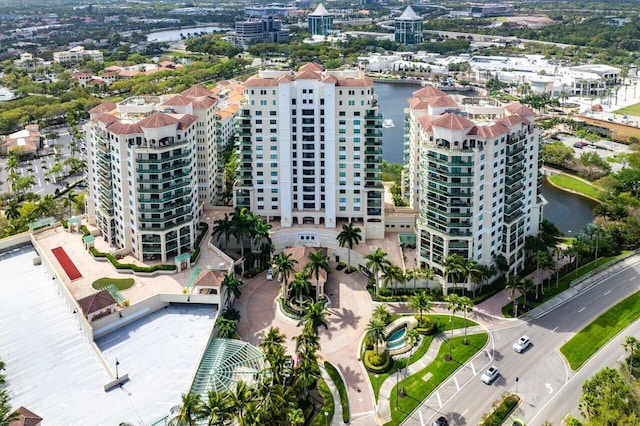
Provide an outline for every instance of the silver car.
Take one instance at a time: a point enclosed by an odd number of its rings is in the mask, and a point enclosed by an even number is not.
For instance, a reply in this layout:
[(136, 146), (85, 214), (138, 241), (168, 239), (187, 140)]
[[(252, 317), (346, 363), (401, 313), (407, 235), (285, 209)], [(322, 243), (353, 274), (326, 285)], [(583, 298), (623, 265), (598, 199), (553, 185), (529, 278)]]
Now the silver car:
[(517, 342), (515, 342), (513, 346), (513, 350), (518, 353), (521, 353), (527, 349), (531, 343), (530, 339), (528, 336), (524, 335), (519, 338)]
[(494, 365), (492, 365), (484, 372), (481, 378), (482, 382), (488, 385), (490, 385), (498, 378), (500, 374), (498, 368)]

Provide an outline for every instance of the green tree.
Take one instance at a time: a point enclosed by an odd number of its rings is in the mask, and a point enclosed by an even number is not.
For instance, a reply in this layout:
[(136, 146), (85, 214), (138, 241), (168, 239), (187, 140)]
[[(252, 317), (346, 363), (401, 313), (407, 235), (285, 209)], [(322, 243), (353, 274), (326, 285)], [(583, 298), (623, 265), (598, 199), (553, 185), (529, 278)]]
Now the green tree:
[(370, 342), (374, 343), (376, 350), (376, 354), (379, 355), (379, 348), (380, 344), (384, 342), (386, 338), (385, 332), (386, 324), (382, 321), (378, 319), (372, 318), (369, 322), (366, 329), (366, 335)]
[(232, 338), (236, 333), (236, 329), (237, 325), (235, 321), (221, 317), (216, 321), (216, 326), (218, 329), (218, 338)]
[(318, 335), (318, 328), (321, 326), (328, 330), (328, 323), (327, 318), (330, 314), (322, 300), (308, 305), (304, 309), (304, 313), (302, 319), (299, 321), (298, 326), (303, 326), (307, 330), (317, 335)]
[(453, 279), (452, 284), (456, 284), (461, 274), (461, 270), (464, 264), (465, 260), (463, 257), (456, 253), (452, 253), (445, 258), (442, 264), (444, 271), (445, 278), (444, 285), (445, 295), (448, 291), (450, 282), (450, 278)]
[(623, 380), (617, 370), (607, 367), (583, 383), (579, 409), (587, 421), (586, 425), (626, 425), (637, 424), (640, 420), (638, 416), (640, 410), (637, 393), (632, 392), (629, 387)]
[(349, 272), (351, 267), (351, 250), (353, 246), (359, 244), (362, 239), (361, 233), (361, 229), (353, 226), (354, 225), (350, 222), (347, 224), (342, 224), (342, 231), (338, 234), (337, 239), (340, 247), (347, 247), (348, 251), (347, 263)]
[(404, 275), (401, 269), (396, 265), (390, 265), (383, 270), (382, 279), (383, 286), (388, 289), (390, 285), (393, 292), (397, 287), (397, 283), (404, 279)]
[(294, 278), (289, 285), (291, 290), (297, 295), (299, 308), (301, 308), (303, 303), (302, 300), (302, 296), (303, 292), (308, 292), (311, 284), (308, 280), (309, 276), (307, 271), (304, 270), (299, 272), (294, 273)]
[(182, 403), (180, 407), (180, 411), (178, 416), (174, 420), (174, 424), (177, 426), (181, 426), (185, 425), (190, 426), (195, 426), (201, 406), (201, 398), (199, 394), (192, 393), (182, 394)]
[(288, 300), (288, 284), (289, 280), (295, 271), (295, 265), (299, 262), (296, 260), (291, 258), (292, 254), (283, 252), (274, 258), (274, 266), (275, 264), (274, 272), (278, 278), (282, 280), (282, 296), (284, 301)]
[(328, 276), (330, 270), (328, 260), (328, 256), (321, 250), (317, 250), (316, 252), (312, 252), (308, 254), (308, 258), (310, 259), (310, 263), (307, 264), (307, 267), (312, 276), (315, 277), (316, 283), (316, 299), (318, 294), (319, 289), (319, 285), (320, 271), (324, 270)]
[(390, 322), (390, 317), (391, 315), (386, 305), (381, 304), (377, 306), (376, 307), (372, 314), (372, 318), (377, 319), (387, 324)]
[(514, 312), (514, 317), (518, 317), (518, 303), (516, 293), (523, 293), (523, 280), (520, 276), (516, 274), (511, 274), (507, 279), (505, 285), (505, 289), (509, 293), (509, 297), (512, 302), (513, 300)]
[(472, 312), (474, 304), (470, 298), (466, 296), (461, 296), (458, 301), (459, 308), (464, 314), (464, 318), (465, 322), (464, 327), (464, 345), (468, 344), (467, 337), (467, 313)]
[(634, 352), (636, 349), (640, 349), (640, 340), (633, 336), (626, 336), (624, 341), (622, 345), (626, 351), (630, 353), (628, 360), (629, 368), (629, 373), (631, 377), (633, 374), (633, 370)]
[(242, 293), (240, 288), (243, 284), (243, 282), (235, 277), (233, 273), (226, 273), (223, 279), (222, 285), (225, 289), (226, 306), (229, 306), (235, 299), (240, 297)]
[(207, 426), (224, 425), (233, 420), (233, 415), (230, 410), (228, 402), (229, 396), (226, 392), (217, 392), (214, 390), (209, 390), (207, 394), (206, 400), (202, 402), (197, 415), (197, 419), (206, 421)]
[(409, 307), (413, 310), (419, 312), (419, 323), (422, 324), (423, 322), (423, 312), (431, 312), (433, 308), (431, 302), (431, 298), (424, 291), (420, 290), (415, 295), (410, 298), (409, 303)]
[(253, 400), (254, 396), (251, 388), (243, 380), (238, 380), (234, 389), (230, 392), (228, 401), (231, 412), (235, 413), (235, 417), (240, 426), (246, 426), (245, 417), (245, 408), (248, 407)]
[(387, 258), (387, 254), (381, 248), (377, 248), (375, 252), (369, 254), (364, 256), (367, 261), (365, 266), (370, 273), (374, 276), (376, 291), (376, 297), (378, 296), (380, 284), (379, 281), (379, 275), (385, 268), (391, 264)]
[(451, 319), (450, 317), (451, 325), (451, 336), (449, 340), (449, 352), (447, 360), (452, 360), (452, 343), (454, 327), (453, 326), (453, 322), (456, 312), (460, 310), (460, 297), (456, 294), (450, 294), (446, 296), (445, 300), (447, 303), (447, 308), (451, 313)]

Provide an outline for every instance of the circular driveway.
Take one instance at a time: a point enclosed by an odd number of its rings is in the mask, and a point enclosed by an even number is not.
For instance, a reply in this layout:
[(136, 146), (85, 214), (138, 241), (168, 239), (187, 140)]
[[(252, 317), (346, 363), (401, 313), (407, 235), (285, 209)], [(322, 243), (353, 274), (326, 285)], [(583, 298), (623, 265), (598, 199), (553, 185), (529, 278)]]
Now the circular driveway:
[[(352, 425), (376, 425), (373, 398), (364, 369), (358, 359), (358, 347), (372, 313), (373, 303), (365, 287), (368, 280), (362, 273), (356, 272), (349, 275), (335, 269), (335, 264), (331, 263), (332, 268), (325, 289), (330, 300), (328, 321), (330, 325), (326, 331), (323, 327), (319, 331), (321, 348), (320, 353), (322, 358), (327, 360), (337, 367), (344, 376), (348, 388)], [(284, 316), (277, 307), (276, 300), (279, 288), (277, 281), (267, 281), (264, 272), (244, 283), (241, 297), (235, 301), (234, 306), (242, 314), (237, 329), (241, 338), (255, 345), (259, 345), (262, 337), (270, 327), (278, 327), (286, 337), (285, 345), (289, 353), (293, 355), (295, 350), (295, 343), (292, 339), (301, 333), (301, 328), (297, 326), (297, 321)]]

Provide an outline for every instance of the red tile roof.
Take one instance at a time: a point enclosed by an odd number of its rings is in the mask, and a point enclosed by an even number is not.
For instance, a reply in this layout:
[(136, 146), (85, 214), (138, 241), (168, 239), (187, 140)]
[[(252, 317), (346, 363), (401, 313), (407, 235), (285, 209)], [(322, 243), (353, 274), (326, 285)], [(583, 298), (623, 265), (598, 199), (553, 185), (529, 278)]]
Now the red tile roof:
[(424, 131), (430, 131), (433, 129), (431, 117), (427, 115), (428, 116), (423, 116), (418, 118), (418, 121), (420, 125)]
[(362, 78), (358, 78), (338, 79), (338, 84), (336, 85), (347, 87), (369, 87), (373, 86), (373, 80), (365, 74)]
[(312, 80), (310, 79), (316, 80), (320, 80), (322, 76), (320, 71), (313, 70), (309, 69), (302, 70), (302, 67), (300, 72), (299, 70), (295, 75), (296, 80)]
[(179, 117), (178, 124), (178, 128), (179, 130), (183, 130), (190, 126), (192, 124), (197, 121), (198, 117), (194, 115), (186, 114), (184, 114)]
[(166, 106), (184, 106), (188, 105), (192, 102), (192, 98), (188, 97), (184, 95), (175, 95), (166, 101), (161, 105)]
[(176, 118), (161, 112), (156, 112), (151, 114), (138, 122), (137, 124), (142, 128), (157, 128), (174, 125), (178, 124), (178, 119)]
[[(327, 248), (320, 248), (301, 246), (295, 246), (285, 249), (284, 252), (286, 254), (291, 254), (291, 259), (297, 261), (297, 263), (294, 263), (294, 268), (297, 273), (301, 271), (312, 261), (308, 258), (309, 253), (314, 253), (318, 251), (322, 251), (326, 256), (327, 252)], [(327, 276), (326, 271), (321, 269), (319, 273), (319, 280), (325, 282), (326, 282)], [(312, 282), (315, 282), (315, 276), (312, 280)]]
[(117, 119), (115, 121), (107, 126), (107, 130), (114, 134), (118, 135), (122, 135), (139, 134), (143, 132), (137, 123), (124, 123)]
[(431, 107), (458, 107), (458, 104), (452, 99), (445, 95), (440, 95), (442, 96), (431, 97), (427, 99), (427, 101)]
[(10, 423), (9, 422), (9, 426), (37, 426), (41, 424), (43, 418), (39, 416), (23, 406), (20, 406), (16, 411), (18, 414), (18, 419)]
[(109, 101), (107, 101), (93, 108), (88, 112), (91, 113), (108, 113), (116, 109), (117, 105), (113, 102)]
[(432, 86), (426, 86), (416, 91), (412, 92), (412, 95), (418, 97), (424, 97), (428, 98), (429, 97), (446, 96), (446, 93), (440, 90), (435, 88)]
[(221, 287), (223, 281), (225, 276), (225, 271), (217, 270), (202, 270), (198, 275), (194, 284), (195, 286), (206, 287)]
[(494, 138), (501, 135), (508, 134), (510, 130), (502, 124), (498, 122), (495, 123), (490, 125), (478, 126), (473, 129), (469, 134), (473, 135), (477, 135), (486, 138)]
[(533, 110), (528, 107), (517, 102), (512, 102), (506, 106), (506, 110), (513, 114), (517, 114), (523, 116), (531, 116), (531, 117), (535, 116), (535, 114)]
[(216, 100), (212, 97), (202, 97), (204, 98), (200, 98), (193, 101), (193, 108), (196, 109), (207, 109), (212, 106), (216, 103)]
[(322, 72), (323, 70), (322, 66), (318, 64), (311, 62), (310, 62), (301, 66), (298, 70), (298, 72), (304, 72), (309, 70), (311, 71), (318, 72)]
[(213, 93), (205, 88), (199, 85), (196, 85), (182, 92), (181, 95), (193, 98), (204, 97), (206, 96), (211, 97), (213, 96)]
[(251, 77), (244, 82), (245, 87), (256, 87), (273, 86), (277, 86), (279, 82), (274, 79), (262, 78), (260, 78), (256, 75)]
[(451, 130), (469, 130), (476, 125), (470, 120), (458, 114), (450, 113), (446, 113), (434, 120), (433, 121), (433, 126), (445, 128)]
[(106, 308), (112, 306), (116, 304), (116, 302), (112, 295), (106, 290), (101, 291), (93, 294), (82, 299), (78, 300), (78, 304), (86, 316), (92, 313), (101, 311)]

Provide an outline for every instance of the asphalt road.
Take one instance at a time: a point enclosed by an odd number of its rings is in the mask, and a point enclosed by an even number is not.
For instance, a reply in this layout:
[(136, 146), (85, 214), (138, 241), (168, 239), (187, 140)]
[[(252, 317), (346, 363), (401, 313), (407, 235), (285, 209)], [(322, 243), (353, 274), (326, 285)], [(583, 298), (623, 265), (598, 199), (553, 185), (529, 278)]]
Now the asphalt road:
[[(623, 332), (604, 349), (599, 351), (579, 372), (572, 372), (559, 352), (559, 348), (578, 331), (610, 307), (640, 289), (640, 264), (636, 264), (603, 280), (598, 284), (580, 293), (574, 298), (538, 319), (527, 322), (516, 320), (504, 323), (491, 330), (491, 339), (486, 350), (475, 357), (432, 394), (403, 424), (408, 425), (429, 425), (443, 414), (453, 426), (480, 424), (483, 415), (491, 410), (492, 403), (499, 399), (505, 391), (517, 392), (523, 399), (514, 416), (522, 419), (530, 426), (542, 425), (546, 420), (556, 425), (562, 424), (562, 420), (569, 412), (578, 417), (577, 407), (583, 382), (605, 366), (615, 366), (624, 353), (621, 343), (626, 335), (637, 334), (640, 327), (640, 320)], [(493, 363), (499, 368), (501, 375), (490, 387), (481, 382), (480, 374)], [(513, 343), (524, 333), (531, 338), (532, 344), (524, 353), (518, 354), (512, 350)]]

